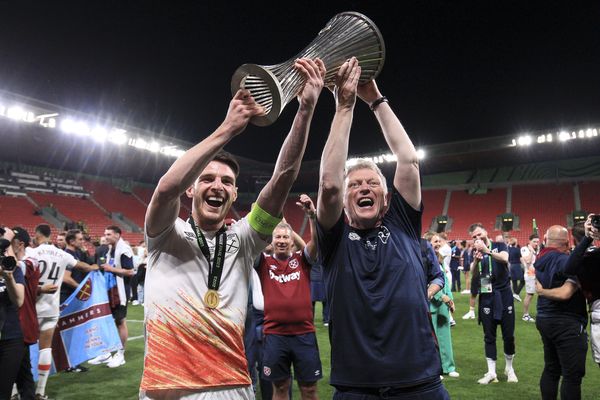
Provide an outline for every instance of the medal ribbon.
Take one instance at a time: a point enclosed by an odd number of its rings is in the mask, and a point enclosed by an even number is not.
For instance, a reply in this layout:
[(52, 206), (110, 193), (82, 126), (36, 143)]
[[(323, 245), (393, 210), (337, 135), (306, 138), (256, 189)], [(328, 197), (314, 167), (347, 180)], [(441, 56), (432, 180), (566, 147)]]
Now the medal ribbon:
[(226, 245), (226, 229), (224, 224), (216, 233), (215, 252), (215, 256), (211, 266), (210, 253), (207, 241), (202, 232), (198, 229), (191, 214), (188, 221), (193, 229), (195, 234), (198, 245), (207, 261), (208, 261), (209, 266), (208, 289), (218, 291), (222, 274), (225, 257)]

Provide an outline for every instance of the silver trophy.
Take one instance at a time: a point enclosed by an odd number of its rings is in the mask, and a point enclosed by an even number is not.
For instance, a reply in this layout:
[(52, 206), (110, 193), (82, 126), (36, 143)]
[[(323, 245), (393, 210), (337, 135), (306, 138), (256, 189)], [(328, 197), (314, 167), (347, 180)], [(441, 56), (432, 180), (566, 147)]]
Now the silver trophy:
[(381, 71), (385, 60), (385, 47), (383, 39), (379, 30), (369, 18), (357, 12), (344, 12), (334, 16), (307, 47), (290, 59), (280, 64), (263, 66), (254, 64), (244, 64), (237, 69), (232, 77), (231, 90), (233, 95), (241, 88), (249, 90), (257, 103), (264, 107), (266, 112), (264, 116), (252, 118), (251, 122), (258, 126), (267, 126), (275, 122), (285, 107), (298, 93), (304, 83), (304, 78), (294, 67), (295, 60), (299, 58), (320, 58), (324, 63), (327, 70), (325, 78), (325, 86), (334, 85), (335, 77), (341, 65), (352, 56), (356, 57), (362, 69), (360, 83), (364, 83), (377, 77)]

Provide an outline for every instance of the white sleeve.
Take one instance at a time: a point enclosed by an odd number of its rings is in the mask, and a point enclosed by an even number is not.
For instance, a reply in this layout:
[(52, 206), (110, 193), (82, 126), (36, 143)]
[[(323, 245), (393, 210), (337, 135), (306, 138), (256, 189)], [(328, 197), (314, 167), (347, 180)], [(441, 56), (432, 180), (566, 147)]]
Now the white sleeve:
[(255, 259), (260, 255), (263, 250), (267, 247), (268, 243), (259, 236), (261, 235), (251, 227), (246, 217), (244, 217), (232, 225), (231, 229), (238, 234), (242, 251), (243, 251), (246, 258), (252, 261), (249, 266), (251, 269)]
[(78, 262), (71, 254), (64, 252), (65, 256), (65, 261), (68, 267), (74, 268)]
[(252, 302), (254, 308), (260, 311), (264, 311), (264, 296), (263, 296), (261, 283), (257, 271), (252, 267), (252, 278), (251, 282), (252, 288)]

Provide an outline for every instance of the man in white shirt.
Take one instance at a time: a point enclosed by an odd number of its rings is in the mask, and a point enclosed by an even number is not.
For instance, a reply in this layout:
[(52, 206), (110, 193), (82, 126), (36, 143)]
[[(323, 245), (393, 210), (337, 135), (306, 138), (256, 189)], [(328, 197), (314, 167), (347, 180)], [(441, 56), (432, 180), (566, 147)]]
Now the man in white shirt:
[[(282, 145), (272, 178), (262, 190), (248, 215), (229, 227), (223, 224), (237, 195), (236, 180), (240, 167), (231, 156), (221, 151), (226, 144), (243, 131), (252, 117), (262, 115), (264, 111), (247, 90), (239, 90), (232, 99), (225, 120), (215, 131), (176, 160), (159, 182), (147, 210), (145, 228), (149, 257), (145, 285), (145, 307), (146, 351), (139, 399), (162, 398), (209, 399), (254, 399), (243, 344), (243, 334), (251, 272), (254, 260), (266, 246), (274, 228), (281, 219), (281, 214), (290, 189), (297, 176), (306, 144), (311, 120), (323, 83), (325, 68), (321, 60), (299, 59), (294, 65), (306, 81), (298, 95), (299, 107), (290, 132)], [(192, 198), (192, 214), (186, 222), (178, 217), (182, 194)]]
[(46, 399), (45, 389), (51, 366), (52, 358), (52, 352), (51, 348), (54, 331), (59, 318), (60, 294), (59, 289), (62, 283), (65, 271), (69, 268), (77, 268), (87, 271), (92, 271), (93, 267), (81, 261), (76, 260), (73, 256), (53, 245), (51, 241), (51, 228), (45, 224), (40, 224), (35, 228), (34, 241), (38, 246), (27, 252), (27, 256), (36, 259), (39, 264), (40, 275), (39, 284), (41, 288), (36, 304), (36, 309), (40, 330), (38, 372), (39, 377), (36, 389), (36, 399)]
[(521, 264), (525, 272), (525, 282), (526, 296), (523, 302), (523, 314), (522, 321), (535, 323), (535, 318), (530, 316), (529, 311), (530, 304), (533, 297), (536, 292), (536, 278), (534, 265), (536, 257), (539, 252), (539, 246), (540, 240), (537, 234), (530, 235), (528, 245), (521, 248)]

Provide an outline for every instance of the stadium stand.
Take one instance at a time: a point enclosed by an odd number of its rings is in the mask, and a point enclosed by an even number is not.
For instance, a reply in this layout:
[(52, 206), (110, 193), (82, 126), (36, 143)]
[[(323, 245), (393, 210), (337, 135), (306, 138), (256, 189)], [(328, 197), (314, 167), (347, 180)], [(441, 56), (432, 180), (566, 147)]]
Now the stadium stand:
[(514, 185), (512, 191), (512, 212), (519, 217), (520, 230), (511, 232), (513, 236), (517, 237), (520, 243), (527, 243), (527, 237), (532, 233), (532, 221), (535, 217), (540, 235), (542, 235), (548, 227), (556, 224), (566, 226), (568, 222), (567, 216), (575, 209), (573, 184), (566, 184)]
[[(30, 232), (33, 232), (34, 228), (39, 224), (47, 223), (43, 218), (35, 214), (36, 208), (26, 197), (22, 196), (16, 197), (5, 195), (0, 195), (0, 225), (9, 227), (20, 226), (26, 229)], [(56, 232), (55, 228), (53, 233)]]
[(110, 212), (119, 212), (132, 221), (141, 229), (144, 224), (144, 218), (146, 206), (130, 193), (125, 193), (115, 187), (109, 183), (103, 181), (83, 180), (82, 185), (104, 209)]
[(480, 194), (477, 192), (472, 194), (464, 190), (452, 191), (448, 211), (448, 216), (453, 219), (448, 236), (452, 239), (463, 239), (468, 238), (467, 230), (470, 225), (475, 222), (481, 222), (488, 232), (495, 235), (499, 233), (495, 229), (496, 216), (500, 215), (506, 211), (506, 188), (495, 188)]
[(422, 229), (424, 233), (429, 230), (432, 224), (433, 219), (437, 216), (442, 215), (447, 190), (423, 190), (422, 195), (422, 200), (424, 207), (422, 221)]
[(600, 214), (600, 181), (596, 181), (592, 182), (584, 182), (579, 184), (580, 197), (582, 210), (592, 213)]

